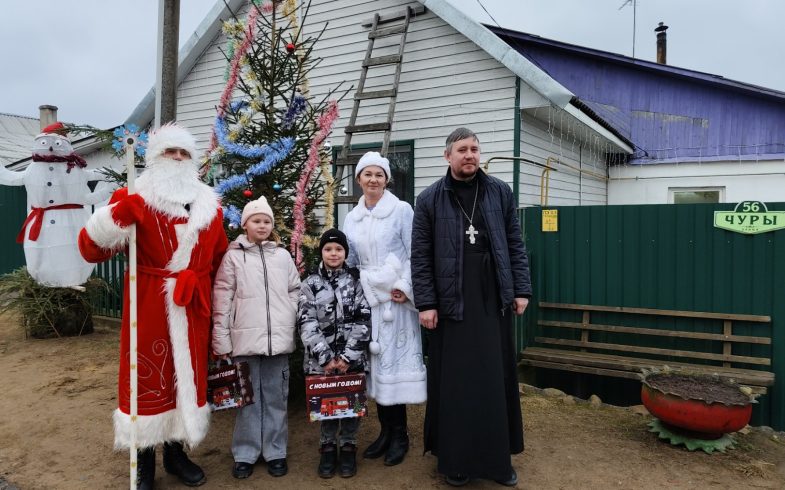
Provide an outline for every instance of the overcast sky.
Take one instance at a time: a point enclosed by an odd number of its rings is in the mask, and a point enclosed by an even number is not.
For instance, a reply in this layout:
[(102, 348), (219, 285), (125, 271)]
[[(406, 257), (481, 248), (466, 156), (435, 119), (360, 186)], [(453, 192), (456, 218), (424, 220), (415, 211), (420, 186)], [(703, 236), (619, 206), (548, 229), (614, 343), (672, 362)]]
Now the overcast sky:
[[(118, 1), (102, 0), (6, 0), (0, 12), (0, 112), (37, 117), (39, 104), (52, 104), (59, 107), (59, 117), (65, 121), (108, 127), (122, 124), (154, 83), (156, 54), (157, 0)], [(785, 91), (785, 0), (637, 0), (635, 57), (647, 60), (655, 59), (655, 28), (660, 20), (668, 24), (668, 63), (674, 65)], [(623, 0), (449, 0), (483, 23), (494, 23), (482, 9), (480, 2), (501, 26), (561, 41), (632, 56), (633, 7)], [(181, 0), (181, 44), (188, 38), (216, 0)]]

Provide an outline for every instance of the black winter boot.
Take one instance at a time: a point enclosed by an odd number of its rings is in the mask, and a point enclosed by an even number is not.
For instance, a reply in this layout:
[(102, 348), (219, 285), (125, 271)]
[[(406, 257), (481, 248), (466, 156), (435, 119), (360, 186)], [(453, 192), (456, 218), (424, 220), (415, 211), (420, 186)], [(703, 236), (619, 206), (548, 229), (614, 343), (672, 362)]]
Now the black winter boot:
[(155, 447), (151, 447), (143, 450), (137, 450), (137, 480), (136, 482), (138, 490), (152, 490), (153, 488), (155, 473)]
[(391, 426), (389, 421), (388, 408), (377, 404), (377, 412), (381, 428), (380, 433), (376, 440), (367, 447), (363, 453), (363, 457), (367, 459), (375, 459), (380, 457), (386, 453), (390, 444)]
[(354, 476), (357, 472), (356, 455), (356, 446), (352, 444), (344, 444), (340, 450), (340, 477), (347, 478)]
[(318, 470), (318, 475), (322, 478), (332, 478), (336, 472), (337, 458), (337, 449), (335, 444), (323, 444), (320, 449), (321, 455)]
[(164, 446), (163, 463), (165, 471), (170, 474), (177, 476), (184, 485), (193, 487), (202, 485), (206, 482), (206, 478), (202, 469), (188, 458), (183, 449), (183, 445), (178, 442), (166, 442)]
[(391, 441), (388, 449), (385, 455), (384, 462), (385, 466), (392, 466), (400, 464), (403, 460), (409, 448), (409, 440), (406, 425), (393, 427), (391, 431)]

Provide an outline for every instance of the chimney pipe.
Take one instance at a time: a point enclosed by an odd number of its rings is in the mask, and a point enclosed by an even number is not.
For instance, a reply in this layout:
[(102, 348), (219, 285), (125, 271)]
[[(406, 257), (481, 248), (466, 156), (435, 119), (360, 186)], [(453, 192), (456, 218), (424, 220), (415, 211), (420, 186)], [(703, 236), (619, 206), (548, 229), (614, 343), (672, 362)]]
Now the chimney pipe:
[(58, 107), (51, 105), (39, 105), (39, 111), (40, 129), (42, 130), (46, 127), (53, 123), (57, 122), (57, 115)]
[(659, 64), (667, 64), (666, 60), (667, 46), (666, 35), (665, 31), (669, 28), (663, 22), (659, 22), (658, 26), (655, 30), (657, 39), (656, 46), (657, 51), (656, 54), (656, 62)]

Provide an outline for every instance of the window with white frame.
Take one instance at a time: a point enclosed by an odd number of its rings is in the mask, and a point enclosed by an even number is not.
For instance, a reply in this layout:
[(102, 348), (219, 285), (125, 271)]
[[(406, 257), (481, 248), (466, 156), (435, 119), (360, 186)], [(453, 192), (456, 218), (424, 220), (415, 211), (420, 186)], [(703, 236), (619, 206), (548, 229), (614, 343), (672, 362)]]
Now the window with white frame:
[(708, 203), (720, 203), (725, 202), (725, 187), (669, 187), (668, 203), (673, 204), (685, 204)]

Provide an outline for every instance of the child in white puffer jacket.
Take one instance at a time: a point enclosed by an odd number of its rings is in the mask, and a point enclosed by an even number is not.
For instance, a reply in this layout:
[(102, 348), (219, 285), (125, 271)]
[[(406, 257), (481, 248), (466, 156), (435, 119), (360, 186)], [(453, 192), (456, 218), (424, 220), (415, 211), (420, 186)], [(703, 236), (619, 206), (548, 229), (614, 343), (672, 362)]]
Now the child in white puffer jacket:
[(232, 473), (235, 478), (244, 479), (252, 474), (254, 465), (261, 455), (267, 463), (269, 473), (273, 476), (284, 476), (288, 470), (286, 459), (288, 439), (287, 405), (289, 385), (289, 367), (288, 354), (295, 350), (295, 327), (300, 281), (298, 271), (289, 253), (282, 247), (273, 231), (274, 220), (272, 211), (265, 198), (261, 197), (246, 204), (242, 214), (241, 224), (246, 233), (240, 236), (230, 244), (217, 273), (213, 290), (213, 316), (212, 351), (219, 358), (231, 358), (236, 362), (247, 361), (256, 403), (243, 407), (237, 412), (232, 443), (234, 463)]

